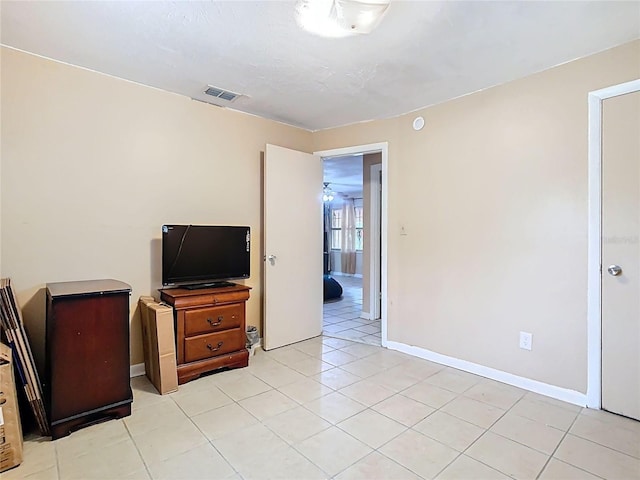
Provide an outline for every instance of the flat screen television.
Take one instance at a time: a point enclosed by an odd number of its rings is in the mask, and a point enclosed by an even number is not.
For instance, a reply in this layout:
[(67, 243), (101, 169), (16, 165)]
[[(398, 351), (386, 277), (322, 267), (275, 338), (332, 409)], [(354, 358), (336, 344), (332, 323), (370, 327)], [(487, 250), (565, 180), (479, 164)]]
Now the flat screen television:
[(179, 286), (186, 288), (199, 288), (228, 285), (228, 280), (250, 278), (250, 226), (179, 225), (162, 225), (162, 282), (164, 287)]

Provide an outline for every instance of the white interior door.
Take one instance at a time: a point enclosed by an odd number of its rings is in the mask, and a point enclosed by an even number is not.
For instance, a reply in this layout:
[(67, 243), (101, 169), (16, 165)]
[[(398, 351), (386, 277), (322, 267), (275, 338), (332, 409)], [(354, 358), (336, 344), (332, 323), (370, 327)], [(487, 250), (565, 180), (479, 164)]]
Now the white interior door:
[(264, 272), (264, 320), (263, 343), (265, 349), (269, 350), (317, 336), (322, 332), (323, 285), (322, 274), (322, 192), (323, 170), (321, 157), (267, 144), (264, 162), (264, 251), (265, 255)]
[(640, 188), (640, 91), (603, 100), (602, 109), (602, 409), (640, 420)]

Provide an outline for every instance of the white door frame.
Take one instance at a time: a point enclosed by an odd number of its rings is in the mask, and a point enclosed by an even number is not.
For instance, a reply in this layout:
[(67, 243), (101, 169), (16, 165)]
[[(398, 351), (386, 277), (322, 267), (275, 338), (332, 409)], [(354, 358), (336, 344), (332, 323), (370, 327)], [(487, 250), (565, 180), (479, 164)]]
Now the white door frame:
[(387, 344), (387, 255), (388, 195), (388, 142), (370, 144), (362, 145), (326, 150), (312, 153), (323, 158), (330, 157), (381, 152), (382, 162), (382, 204), (381, 247), (382, 251), (381, 260), (381, 288), (382, 292), (381, 311), (381, 345), (386, 348)]
[(602, 295), (601, 291), (602, 279), (602, 168), (602, 104), (605, 99), (640, 91), (640, 79), (589, 92), (588, 99), (589, 142), (588, 147), (588, 278), (587, 332), (588, 344), (587, 389), (587, 407), (601, 410), (602, 390), (601, 392), (602, 378), (601, 366), (602, 362)]
[(382, 164), (375, 164), (370, 167), (370, 176), (372, 185), (370, 203), (370, 237), (369, 242), (370, 262), (370, 297), (369, 314), (371, 319), (375, 319), (380, 318), (380, 301), (381, 285), (380, 281), (381, 255), (380, 247), (381, 231), (380, 219), (381, 209), (381, 194), (382, 186), (380, 179), (382, 168)]

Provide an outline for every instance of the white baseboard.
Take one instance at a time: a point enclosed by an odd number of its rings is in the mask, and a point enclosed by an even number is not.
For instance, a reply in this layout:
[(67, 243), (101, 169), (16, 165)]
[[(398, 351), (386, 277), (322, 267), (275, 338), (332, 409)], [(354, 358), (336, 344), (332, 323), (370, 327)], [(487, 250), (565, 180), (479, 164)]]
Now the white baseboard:
[(371, 318), (371, 317), (370, 313), (366, 312), (361, 312), (360, 318), (367, 320), (370, 320)]
[(444, 355), (419, 347), (392, 341), (387, 341), (387, 348), (431, 361), (481, 376), (530, 391), (583, 407), (587, 404), (586, 394), (541, 382), (502, 371), (471, 362)]
[(130, 368), (130, 376), (131, 378), (145, 375), (145, 367), (144, 363), (138, 363), (140, 364), (131, 365)]

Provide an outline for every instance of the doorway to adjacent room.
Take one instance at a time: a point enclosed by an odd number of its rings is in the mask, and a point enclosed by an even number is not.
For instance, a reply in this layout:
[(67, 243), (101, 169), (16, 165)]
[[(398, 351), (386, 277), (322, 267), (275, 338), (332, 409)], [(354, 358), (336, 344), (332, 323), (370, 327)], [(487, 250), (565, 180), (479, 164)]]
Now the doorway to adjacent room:
[(386, 344), (384, 314), (386, 305), (383, 300), (383, 228), (384, 221), (383, 196), (383, 155), (386, 160), (386, 144), (371, 145), (316, 153), (322, 157), (324, 174), (324, 282), (323, 333), (326, 335), (374, 345)]

